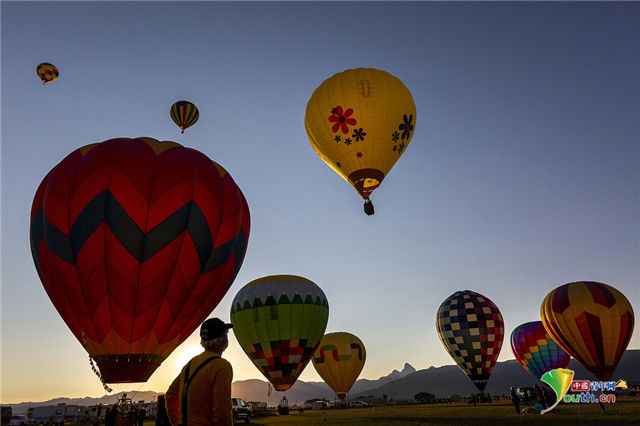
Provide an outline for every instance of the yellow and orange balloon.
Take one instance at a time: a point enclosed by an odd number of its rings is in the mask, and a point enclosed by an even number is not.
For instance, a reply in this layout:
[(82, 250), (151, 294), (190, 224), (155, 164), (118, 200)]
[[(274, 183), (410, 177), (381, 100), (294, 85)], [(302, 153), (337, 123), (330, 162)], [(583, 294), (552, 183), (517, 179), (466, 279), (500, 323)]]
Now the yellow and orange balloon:
[(634, 313), (630, 303), (622, 293), (609, 285), (597, 282), (581, 281), (569, 283), (558, 287), (546, 296), (541, 307), (541, 315), (544, 328), (563, 349), (601, 380), (606, 381), (611, 378), (631, 338), (634, 326)]
[(342, 401), (357, 379), (364, 366), (366, 358), (366, 351), (364, 345), (360, 339), (351, 333), (345, 332), (337, 332), (325, 334), (316, 350), (312, 361), (316, 371)]
[(43, 81), (43, 85), (49, 82), (51, 82), (57, 79), (59, 75), (59, 71), (55, 65), (49, 63), (43, 62), (38, 65), (36, 69), (37, 74), (39, 78)]
[(312, 147), (324, 162), (355, 188), (358, 193), (367, 201), (372, 192), (377, 188), (406, 149), (413, 135), (416, 118), (416, 107), (410, 92), (402, 81), (387, 72), (371, 68), (357, 68), (338, 73), (323, 82), (313, 93), (307, 105), (305, 117), (305, 128)]

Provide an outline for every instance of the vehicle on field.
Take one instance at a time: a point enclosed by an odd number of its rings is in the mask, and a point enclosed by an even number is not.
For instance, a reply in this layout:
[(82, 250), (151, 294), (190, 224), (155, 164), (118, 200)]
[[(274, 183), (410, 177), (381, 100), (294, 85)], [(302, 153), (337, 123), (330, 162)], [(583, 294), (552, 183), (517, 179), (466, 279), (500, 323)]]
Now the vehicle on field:
[(251, 411), (250, 407), (246, 404), (244, 400), (239, 398), (232, 398), (232, 404), (233, 420), (235, 424), (237, 422), (243, 419), (246, 423), (250, 423), (251, 417)]
[(9, 425), (11, 426), (28, 425), (33, 425), (37, 424), (37, 422), (26, 415), (22, 414), (14, 414), (10, 419)]

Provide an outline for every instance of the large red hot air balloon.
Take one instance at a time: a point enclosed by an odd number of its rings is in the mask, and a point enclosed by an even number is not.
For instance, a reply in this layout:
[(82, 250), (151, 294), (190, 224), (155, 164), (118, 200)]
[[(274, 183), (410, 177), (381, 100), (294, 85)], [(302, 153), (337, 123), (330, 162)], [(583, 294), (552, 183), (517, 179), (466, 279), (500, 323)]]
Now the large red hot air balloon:
[(146, 381), (165, 358), (205, 320), (225, 294), (236, 276), (244, 258), (250, 230), (249, 209), (243, 194), (226, 171), (203, 154), (173, 142), (162, 142), (149, 138), (118, 138), (80, 148), (71, 153), (48, 173), (38, 188), (32, 205), (30, 234), (33, 259), (43, 285), (53, 304), (73, 333), (95, 360), (106, 383)]

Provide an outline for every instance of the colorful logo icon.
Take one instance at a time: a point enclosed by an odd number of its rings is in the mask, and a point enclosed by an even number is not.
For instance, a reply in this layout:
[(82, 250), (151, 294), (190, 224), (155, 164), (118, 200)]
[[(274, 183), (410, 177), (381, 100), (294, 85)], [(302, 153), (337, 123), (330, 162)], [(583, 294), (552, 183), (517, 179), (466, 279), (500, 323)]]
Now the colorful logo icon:
[(556, 402), (551, 406), (541, 411), (540, 413), (544, 414), (556, 407), (570, 388), (574, 375), (574, 371), (569, 369), (559, 368), (546, 372), (541, 378), (541, 380), (550, 386), (556, 394)]
[(615, 387), (616, 389), (620, 388), (621, 389), (628, 389), (628, 386), (626, 381), (622, 379), (621, 379), (616, 382)]

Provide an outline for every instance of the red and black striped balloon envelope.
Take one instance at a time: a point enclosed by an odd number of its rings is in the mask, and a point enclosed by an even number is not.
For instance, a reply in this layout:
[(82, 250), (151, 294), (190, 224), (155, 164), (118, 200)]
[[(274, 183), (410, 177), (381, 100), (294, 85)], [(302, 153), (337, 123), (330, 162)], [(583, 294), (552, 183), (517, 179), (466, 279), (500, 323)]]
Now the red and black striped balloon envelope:
[(550, 292), (543, 301), (541, 307), (542, 322), (547, 332), (562, 348), (602, 381), (608, 381), (612, 376), (631, 338), (634, 326), (634, 312), (628, 299), (618, 290), (606, 284), (588, 281), (580, 281), (562, 285)]
[(225, 294), (236, 277), (245, 255), (250, 229), (249, 209), (243, 194), (227, 171), (202, 153), (175, 143), (140, 137), (135, 139), (117, 138), (79, 148), (65, 158), (46, 175), (37, 191), (32, 205), (30, 234), (32, 255), (43, 286), (60, 315), (76, 337), (96, 361), (105, 383), (145, 382), (165, 358), (207, 318)]

